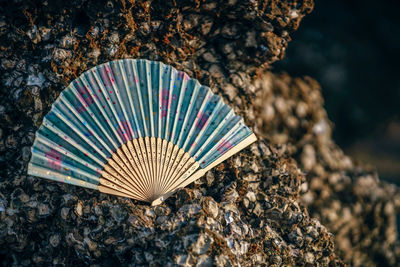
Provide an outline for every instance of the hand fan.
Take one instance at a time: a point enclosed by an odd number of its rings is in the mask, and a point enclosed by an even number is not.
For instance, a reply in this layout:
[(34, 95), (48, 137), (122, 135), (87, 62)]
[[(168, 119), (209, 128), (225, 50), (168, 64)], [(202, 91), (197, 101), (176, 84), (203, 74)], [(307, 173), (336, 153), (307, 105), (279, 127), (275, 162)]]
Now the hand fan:
[(256, 137), (237, 114), (207, 87), (200, 84), (197, 80), (190, 78), (184, 73), (160, 62), (141, 60), (125, 59), (110, 62), (97, 66), (84, 73), (70, 84), (60, 95), (53, 105), (36, 134), (28, 169), (28, 174), (97, 190), (101, 192), (159, 204), (179, 188), (184, 187), (204, 175), (207, 171), (255, 141)]

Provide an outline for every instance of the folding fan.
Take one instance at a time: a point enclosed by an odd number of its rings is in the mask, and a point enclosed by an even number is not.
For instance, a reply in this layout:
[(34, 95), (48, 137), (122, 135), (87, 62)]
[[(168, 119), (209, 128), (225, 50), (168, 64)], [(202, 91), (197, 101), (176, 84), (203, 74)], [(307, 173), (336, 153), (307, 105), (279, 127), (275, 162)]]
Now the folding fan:
[(84, 73), (70, 84), (60, 95), (44, 118), (41, 126), (37, 131), (28, 168), (28, 174), (57, 181), (98, 190), (101, 192), (159, 204), (179, 188), (184, 187), (204, 175), (207, 171), (255, 141), (256, 137), (237, 114), (207, 87), (200, 84), (197, 80), (190, 78), (186, 74), (160, 62), (141, 60), (125, 59), (110, 62), (97, 66)]

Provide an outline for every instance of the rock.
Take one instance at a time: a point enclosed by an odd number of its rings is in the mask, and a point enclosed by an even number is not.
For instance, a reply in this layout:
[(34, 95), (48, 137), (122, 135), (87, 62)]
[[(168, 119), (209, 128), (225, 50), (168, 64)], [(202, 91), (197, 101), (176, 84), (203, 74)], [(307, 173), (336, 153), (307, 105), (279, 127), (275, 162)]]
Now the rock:
[(57, 234), (50, 236), (50, 241), (49, 239), (50, 244), (54, 247), (57, 247), (59, 245), (60, 241), (60, 236)]
[(314, 264), (314, 255), (311, 253), (306, 253), (305, 258), (305, 262), (310, 264)]
[(41, 37), (39, 33), (38, 29), (36, 25), (32, 25), (34, 26), (26, 33), (28, 37), (29, 37), (34, 44), (36, 44), (41, 41)]
[(309, 145), (305, 145), (303, 149), (303, 150), (301, 158), (301, 162), (304, 167), (304, 168), (306, 171), (310, 171), (314, 166), (316, 163), (316, 159), (315, 152), (313, 146)]
[(26, 146), (22, 148), (22, 158), (24, 161), (28, 161), (29, 160), (31, 155), (30, 148), (31, 147)]
[(213, 262), (212, 258), (207, 255), (202, 255), (200, 256), (199, 257), (197, 261), (196, 266), (197, 267), (209, 267), (214, 266), (213, 263)]
[[(293, 266), (306, 263), (308, 252), (314, 256), (313, 263), (331, 265), (342, 264), (335, 252), (334, 237), (317, 220), (313, 220), (301, 204), (301, 187), (307, 180), (293, 157), (293, 145), (266, 142), (259, 130), (267, 126), (260, 122), (255, 103), (260, 99), (259, 88), (251, 83), (264, 69), (283, 56), (290, 37), (288, 33), (296, 30), (302, 17), (312, 10), (312, 1), (283, 1), (278, 5), (273, 0), (260, 4), (256, 1), (203, 2), (179, 1), (175, 5), (168, 2), (139, 2), (134, 5), (129, 1), (99, 4), (91, 1), (66, 3), (58, 1), (45, 1), (42, 6), (29, 2), (14, 6), (9, 12), (0, 6), (6, 25), (0, 29), (0, 38), (5, 41), (0, 52), (0, 61), (10, 60), (14, 62), (2, 64), (2, 95), (0, 99), (2, 135), (1, 166), (6, 179), (0, 179), (1, 195), (5, 211), (0, 213), (0, 254), (5, 265), (39, 264), (44, 265), (136, 265), (199, 266), (217, 265), (246, 266), (273, 264)], [(26, 176), (27, 164), (22, 157), (22, 147), (32, 146), (33, 138), (27, 138), (40, 124), (45, 114), (59, 94), (74, 78), (93, 66), (116, 58), (149, 58), (170, 64), (198, 79), (219, 95), (243, 117), (246, 123), (255, 130), (260, 140), (207, 173), (201, 182), (180, 190), (158, 208), (151, 207), (143, 203), (98, 193), (96, 191)], [(313, 127), (315, 120), (307, 117), (314, 110), (308, 109), (300, 121), (294, 112), (296, 104), (286, 100), (291, 93), (288, 89), (282, 97), (278, 92), (269, 91), (282, 99), (277, 107), (273, 101), (266, 101), (274, 111), (270, 125), (271, 133), (278, 134), (282, 131), (283, 140), (296, 144), (307, 141), (297, 139), (300, 133)], [(310, 226), (317, 234), (308, 233), (302, 244), (296, 236), (288, 240), (287, 235), (298, 227), (303, 235)], [(323, 152), (314, 148), (317, 155), (322, 157), (330, 165), (342, 166), (328, 150)], [(13, 193), (17, 184), (31, 198), (26, 203)], [(51, 31), (47, 41), (41, 30), (50, 26)], [(277, 120), (287, 115), (295, 116), (289, 122)], [(281, 81), (280, 88), (289, 88), (288, 81)], [(269, 84), (275, 86), (279, 81), (271, 77)], [(299, 17), (289, 16), (295, 8)], [(331, 130), (327, 127), (319, 136), (323, 136)], [(224, 85), (228, 83), (232, 85), (227, 92)], [(243, 205), (244, 199), (248, 199), (248, 208)], [(29, 20), (30, 15), (34, 20), (32, 27)], [(61, 216), (50, 216), (54, 211)], [(58, 235), (60, 239), (54, 250)], [(383, 196), (376, 193), (376, 199)], [(25, 14), (17, 18), (15, 14)], [(308, 99), (303, 100), (309, 106)]]
[(118, 206), (113, 206), (115, 207), (111, 207), (110, 212), (112, 217), (115, 221), (119, 223), (120, 222), (126, 217), (126, 212), (123, 210)]
[(38, 215), (42, 217), (46, 217), (50, 215), (50, 209), (49, 205), (42, 203), (40, 203), (37, 208), (38, 210)]
[(238, 27), (238, 26), (234, 24), (232, 25), (226, 25), (222, 28), (221, 33), (223, 37), (230, 38), (235, 38), (236, 35), (237, 37)]
[(193, 266), (194, 263), (193, 258), (192, 256), (188, 255), (177, 255), (175, 259), (175, 263), (179, 265), (180, 266)]
[[(376, 173), (363, 166), (355, 166), (349, 158), (336, 145), (332, 139), (332, 128), (323, 105), (323, 100), (320, 90), (320, 86), (310, 78), (292, 78), (285, 74), (277, 75), (269, 73), (265, 73), (260, 80), (253, 82), (257, 88), (257, 99), (255, 107), (261, 119), (258, 125), (259, 133), (276, 144), (281, 143), (277, 135), (282, 133), (281, 125), (289, 117), (294, 116), (300, 123), (295, 127), (283, 127), (288, 142), (292, 144), (289, 150), (300, 168), (307, 174), (307, 182), (303, 184), (301, 202), (310, 209), (312, 217), (317, 218), (332, 231), (335, 236), (337, 250), (349, 265), (360, 266), (370, 265), (375, 266), (376, 257), (383, 257), (384, 261), (391, 264), (400, 260), (400, 248), (393, 237), (398, 235), (396, 230), (399, 207), (400, 192), (398, 188), (379, 180)], [(304, 238), (304, 242), (309, 242), (313, 239), (318, 238), (319, 233), (310, 228)], [(305, 254), (306, 263), (315, 264), (314, 258), (315, 254)], [(389, 237), (373, 234), (387, 232)], [(371, 218), (370, 222), (365, 221), (366, 217)], [(267, 105), (272, 108), (262, 109)], [(385, 206), (390, 212), (385, 213)]]
[(44, 84), (45, 79), (42, 73), (38, 73), (37, 75), (29, 75), (27, 80), (26, 83), (27, 85), (31, 86), (33, 85), (42, 86), (43, 82)]
[(41, 26), (39, 29), (39, 31), (42, 41), (48, 41), (50, 39), (51, 33), (51, 29), (46, 27)]
[(89, 251), (95, 251), (97, 247), (97, 244), (88, 238), (86, 238), (88, 237), (84, 238), (84, 245), (85, 243), (88, 247)]
[(73, 48), (73, 47), (77, 42), (77, 40), (75, 36), (68, 34), (64, 36), (60, 39), (60, 47), (68, 49)]
[(213, 199), (209, 198), (210, 199), (205, 199), (203, 203), (203, 208), (212, 218), (216, 218), (218, 215), (218, 205)]
[(207, 61), (208, 62), (212, 63), (216, 63), (217, 61), (217, 60), (214, 55), (209, 52), (207, 52), (203, 54), (203, 59)]
[(201, 234), (197, 240), (192, 246), (192, 252), (198, 255), (205, 254), (208, 250), (213, 242), (213, 239), (209, 236), (206, 234)]
[(72, 52), (71, 50), (67, 50), (62, 48), (55, 48), (52, 53), (52, 59), (57, 62), (60, 63), (64, 61), (64, 60), (71, 59), (72, 57)]
[(247, 37), (245, 42), (245, 46), (248, 47), (257, 47), (256, 34), (256, 32), (252, 31), (246, 33)]
[(5, 143), (6, 147), (12, 149), (16, 147), (17, 143), (17, 141), (14, 135), (10, 135), (6, 138)]
[(83, 203), (81, 201), (77, 201), (79, 202), (75, 205), (74, 211), (77, 216), (82, 216), (83, 214)]

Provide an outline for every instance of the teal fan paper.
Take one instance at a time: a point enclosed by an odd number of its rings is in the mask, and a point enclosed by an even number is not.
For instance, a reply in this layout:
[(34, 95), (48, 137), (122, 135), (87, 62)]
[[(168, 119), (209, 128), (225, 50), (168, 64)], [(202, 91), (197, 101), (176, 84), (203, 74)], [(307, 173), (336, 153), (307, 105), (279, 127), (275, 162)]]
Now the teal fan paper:
[(61, 182), (94, 189), (106, 193), (159, 204), (174, 192), (201, 177), (207, 171), (255, 141), (256, 137), (244, 123), (242, 118), (234, 113), (232, 109), (208, 88), (186, 74), (160, 62), (144, 60), (124, 59), (109, 62), (95, 67), (84, 73), (70, 84), (60, 95), (53, 105), (36, 134), (28, 169), (28, 174)]

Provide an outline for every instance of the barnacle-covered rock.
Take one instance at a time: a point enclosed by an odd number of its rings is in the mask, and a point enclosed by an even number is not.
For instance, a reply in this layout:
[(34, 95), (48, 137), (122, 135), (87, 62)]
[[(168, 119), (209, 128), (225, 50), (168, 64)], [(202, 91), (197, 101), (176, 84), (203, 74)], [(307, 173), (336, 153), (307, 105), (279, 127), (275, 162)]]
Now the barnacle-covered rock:
[[(296, 161), (299, 167), (306, 173), (307, 181), (301, 185), (301, 202), (310, 210), (311, 216), (319, 219), (335, 236), (336, 249), (345, 261), (354, 266), (372, 266), (378, 263), (389, 265), (394, 265), (400, 261), (400, 248), (398, 240), (398, 215), (400, 211), (400, 190), (393, 185), (380, 181), (376, 172), (367, 167), (355, 164), (332, 140), (332, 127), (323, 105), (323, 101), (319, 84), (314, 80), (308, 77), (300, 78), (292, 78), (286, 74), (277, 75), (266, 72), (253, 82), (257, 89), (254, 105), (257, 115), (257, 121), (256, 132), (269, 140), (273, 144), (289, 143), (288, 150)], [(292, 123), (297, 127), (289, 127)], [(295, 121), (289, 123), (289, 119)]]
[[(257, 94), (257, 86), (251, 84), (263, 68), (282, 57), (290, 37), (289, 33), (297, 28), (301, 19), (312, 9), (312, 1), (208, 1), (88, 1), (54, 1), (12, 2), (0, 7), (0, 56), (1, 60), (0, 127), (0, 255), (5, 264), (30, 265), (114, 264), (183, 266), (236, 265), (330, 265), (341, 264), (334, 251), (333, 236), (319, 221), (310, 217), (307, 210), (299, 202), (300, 193), (307, 180), (290, 156), (292, 147), (287, 145), (270, 145), (262, 140), (222, 164), (191, 186), (180, 191), (160, 206), (152, 207), (131, 200), (104, 195), (90, 190), (50, 182), (26, 175), (27, 154), (26, 147), (31, 147), (36, 129), (58, 95), (71, 80), (92, 66), (114, 59), (128, 57), (162, 60), (198, 79), (224, 98), (255, 130), (258, 126), (253, 101)], [(278, 101), (279, 113), (287, 112), (285, 101)], [(298, 125), (292, 117), (286, 124), (292, 131)], [(304, 105), (298, 109), (300, 114), (308, 113)], [(324, 132), (323, 123), (314, 131)]]

